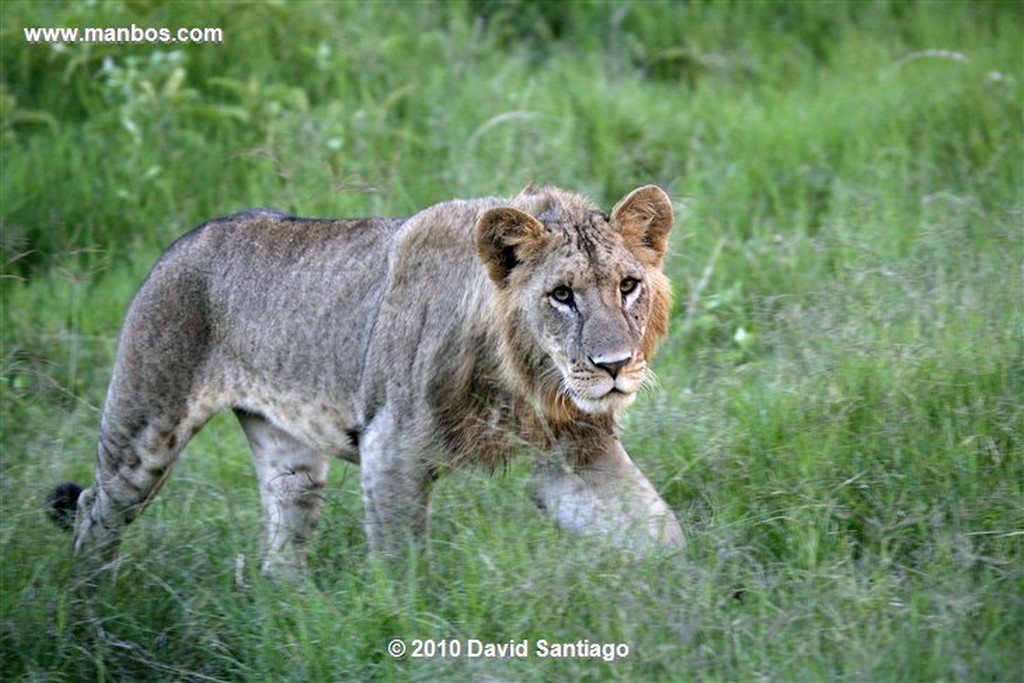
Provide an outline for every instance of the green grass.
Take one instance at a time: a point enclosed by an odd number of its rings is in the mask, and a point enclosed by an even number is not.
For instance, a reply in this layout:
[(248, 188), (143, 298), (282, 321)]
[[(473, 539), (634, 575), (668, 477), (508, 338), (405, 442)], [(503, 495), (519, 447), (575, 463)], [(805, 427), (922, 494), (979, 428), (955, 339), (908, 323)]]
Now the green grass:
[[(1019, 3), (503, 3), (482, 1), (451, 4), (4, 3), (2, 11), (0, 220), (3, 228), (0, 505), (0, 669), (5, 680), (717, 680), (1010, 681), (1024, 669), (1024, 88), (1024, 7)], [(229, 415), (217, 419), (191, 444), (161, 496), (128, 533), (120, 579), (89, 601), (69, 592), (70, 544), (43, 516), (42, 499), (55, 481), (90, 479), (98, 420), (124, 310), (152, 262), (175, 236), (208, 218), (259, 205), (304, 215), (406, 214), (446, 198), (514, 193), (532, 179), (586, 192), (606, 206), (637, 185), (658, 182), (677, 198), (680, 215), (667, 265), (676, 293), (671, 335), (655, 364), (661, 388), (641, 399), (625, 419), (625, 444), (685, 524), (690, 544), (679, 558), (636, 560), (557, 532), (529, 504), (525, 464), (492, 479), (465, 474), (442, 481), (435, 500), (430, 563), (414, 563), (397, 576), (367, 562), (356, 468), (335, 465), (309, 586), (267, 583), (257, 574), (258, 496), (243, 437)], [(385, 646), (393, 638), (622, 642), (632, 650), (625, 659), (392, 659)], [(218, 26), (227, 36), (222, 45), (27, 45), (25, 26), (126, 26)]]

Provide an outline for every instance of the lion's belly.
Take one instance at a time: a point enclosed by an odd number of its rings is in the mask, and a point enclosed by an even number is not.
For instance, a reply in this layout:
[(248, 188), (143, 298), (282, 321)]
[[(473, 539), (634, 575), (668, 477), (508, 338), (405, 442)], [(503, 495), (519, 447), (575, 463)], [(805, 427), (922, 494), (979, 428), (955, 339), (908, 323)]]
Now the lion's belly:
[(275, 401), (264, 413), (271, 422), (313, 449), (358, 464), (359, 456), (355, 436), (358, 432), (358, 423), (352, 411), (346, 407), (320, 400), (304, 402), (298, 397), (293, 401), (291, 396), (277, 396)]
[(275, 387), (269, 384), (251, 381), (236, 383), (231, 392), (231, 407), (259, 415), (310, 449), (330, 456), (339, 457), (355, 464), (359, 463), (358, 445), (357, 441), (361, 426), (357, 411), (351, 400), (341, 399), (314, 392)]

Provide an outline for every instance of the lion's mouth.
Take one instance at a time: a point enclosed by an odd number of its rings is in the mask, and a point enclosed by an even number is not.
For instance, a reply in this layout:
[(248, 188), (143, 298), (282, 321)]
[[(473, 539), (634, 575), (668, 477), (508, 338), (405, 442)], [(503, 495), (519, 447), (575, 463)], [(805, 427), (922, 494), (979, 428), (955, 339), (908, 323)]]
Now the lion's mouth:
[(573, 403), (585, 413), (594, 414), (604, 414), (616, 411), (628, 405), (635, 397), (635, 392), (628, 392), (614, 386), (601, 394), (585, 394), (579, 391), (572, 391), (568, 392)]
[(575, 372), (567, 369), (562, 371), (559, 392), (586, 414), (606, 414), (615, 412), (629, 405), (635, 398), (643, 383), (642, 374), (624, 369), (612, 377), (608, 373), (582, 372)]

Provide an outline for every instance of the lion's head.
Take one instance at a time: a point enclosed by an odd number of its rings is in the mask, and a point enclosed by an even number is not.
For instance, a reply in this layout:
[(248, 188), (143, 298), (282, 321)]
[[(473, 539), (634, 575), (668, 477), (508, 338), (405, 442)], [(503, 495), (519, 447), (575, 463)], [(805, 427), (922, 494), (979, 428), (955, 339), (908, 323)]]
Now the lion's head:
[(527, 189), (506, 207), (491, 209), (481, 216), (476, 227), (476, 247), (496, 287), (495, 307), (502, 340), (506, 377), (526, 396), (538, 399), (551, 411), (563, 415), (573, 407), (590, 415), (612, 414), (630, 403), (649, 375), (648, 363), (658, 341), (666, 334), (671, 290), (661, 267), (674, 217), (669, 197), (657, 186), (644, 186), (629, 193), (606, 216), (580, 197), (554, 188)]

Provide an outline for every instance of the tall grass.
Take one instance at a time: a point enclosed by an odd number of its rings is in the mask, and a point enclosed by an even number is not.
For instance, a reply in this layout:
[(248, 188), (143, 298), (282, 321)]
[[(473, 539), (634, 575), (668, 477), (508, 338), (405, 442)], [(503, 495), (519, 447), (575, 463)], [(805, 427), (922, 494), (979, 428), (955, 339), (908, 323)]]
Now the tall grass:
[[(0, 219), (3, 227), (0, 542), (0, 671), (11, 680), (995, 680), (1019, 678), (1024, 617), (1024, 199), (1021, 44), (1024, 28), (1020, 3), (476, 3), (5, 3), (2, 10)], [(523, 463), (493, 480), (460, 474), (442, 482), (435, 499), (432, 557), (396, 576), (366, 561), (357, 469), (335, 465), (309, 586), (269, 584), (255, 573), (259, 516), (256, 482), (238, 428), (220, 417), (192, 443), (162, 495), (129, 531), (119, 580), (88, 601), (69, 591), (70, 548), (42, 515), (42, 499), (53, 482), (90, 478), (97, 425), (124, 307), (163, 245), (203, 220), (253, 206), (272, 206), (301, 215), (406, 214), (451, 196), (510, 195), (531, 180), (565, 185), (607, 205), (638, 184), (658, 182), (676, 197), (680, 214), (667, 267), (677, 289), (672, 332), (655, 365), (661, 387), (634, 407), (624, 425), (626, 445), (685, 523), (690, 543), (681, 557), (640, 561), (558, 533), (531, 509)], [(385, 646), (395, 638), (625, 642), (632, 653), (625, 659), (393, 659)], [(125, 26), (219, 26), (227, 39), (218, 45), (28, 45), (23, 26)]]

